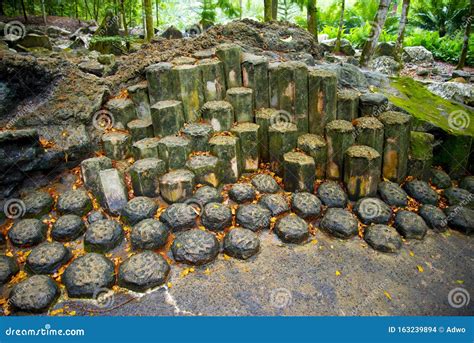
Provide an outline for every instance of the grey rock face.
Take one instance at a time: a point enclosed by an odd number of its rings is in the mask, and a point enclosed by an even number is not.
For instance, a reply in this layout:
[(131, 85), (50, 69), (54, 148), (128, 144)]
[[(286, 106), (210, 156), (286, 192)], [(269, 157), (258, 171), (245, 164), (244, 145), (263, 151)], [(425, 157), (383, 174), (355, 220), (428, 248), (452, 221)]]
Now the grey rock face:
[(219, 244), (215, 236), (208, 232), (198, 229), (194, 229), (177, 234), (175, 239), (171, 248), (174, 258), (178, 262), (182, 262), (194, 265), (200, 265), (208, 263), (212, 261), (217, 257), (219, 250)]

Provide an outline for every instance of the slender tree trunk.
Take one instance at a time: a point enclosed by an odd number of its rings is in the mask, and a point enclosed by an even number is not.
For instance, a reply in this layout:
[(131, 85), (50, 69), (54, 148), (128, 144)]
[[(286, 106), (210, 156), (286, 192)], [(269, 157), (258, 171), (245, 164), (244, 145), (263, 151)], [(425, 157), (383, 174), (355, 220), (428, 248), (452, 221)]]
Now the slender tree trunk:
[(315, 38), (316, 42), (318, 42), (317, 18), (317, 1), (315, 0), (308, 0), (307, 3), (307, 26), (308, 30)]
[(156, 19), (156, 24), (157, 28), (159, 26), (160, 18), (159, 14), (160, 12), (160, 0), (155, 0)]
[(45, 7), (45, 0), (41, 0), (41, 8), (43, 19), (44, 25), (47, 25), (47, 19)]
[(395, 48), (396, 56), (396, 60), (399, 61), (401, 60), (401, 57), (403, 46), (404, 37), (406, 26), (408, 19), (408, 15), (410, 4), (410, 0), (403, 0), (401, 17), (399, 26), (398, 35)]
[(28, 21), (28, 19), (25, 6), (24, 0), (21, 0), (21, 5), (24, 18), (26, 24)]
[(271, 0), (264, 0), (264, 21), (267, 22), (271, 21), (273, 19), (272, 14), (272, 9), (273, 1)]
[(272, 18), (273, 20), (277, 20), (278, 18), (278, 0), (271, 0), (272, 2)]
[(126, 36), (128, 36), (128, 28), (126, 18), (125, 8), (124, 4), (124, 0), (120, 0), (120, 8), (122, 19), (125, 35)]
[(88, 14), (92, 19), (93, 17), (93, 16), (89, 8), (87, 0), (84, 0), (86, 11), (86, 20), (88, 20)]
[(370, 35), (366, 41), (361, 56), (360, 60), (360, 64), (362, 67), (366, 67), (374, 52), (376, 46), (378, 42), (379, 37), (385, 23), (391, 1), (392, 0), (380, 0), (379, 6), (376, 15), (372, 24)]
[(3, 6), (3, 0), (0, 0), (0, 14), (1, 16), (5, 15), (4, 9)]
[(340, 51), (341, 45), (341, 39), (344, 21), (345, 1), (346, 0), (341, 0), (341, 7), (340, 18), (337, 36), (334, 52), (337, 53), (341, 52)]
[(469, 45), (469, 39), (471, 31), (472, 20), (474, 20), (474, 0), (470, 0), (470, 16), (467, 21), (466, 24), (466, 28), (465, 28), (463, 45), (460, 58), (457, 67), (456, 65), (456, 69), (460, 70), (464, 68), (466, 61)]
[(153, 0), (144, 0), (145, 10), (146, 31), (146, 40), (147, 42), (151, 41), (152, 38), (154, 34), (153, 25), (152, 1)]

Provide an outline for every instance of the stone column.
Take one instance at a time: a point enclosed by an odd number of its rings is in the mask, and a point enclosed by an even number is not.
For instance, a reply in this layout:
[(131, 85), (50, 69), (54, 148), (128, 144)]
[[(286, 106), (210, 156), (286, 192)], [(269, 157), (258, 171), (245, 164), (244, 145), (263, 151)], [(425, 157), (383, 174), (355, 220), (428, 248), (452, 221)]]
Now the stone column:
[(259, 164), (259, 151), (260, 141), (258, 133), (259, 131), (259, 125), (252, 123), (240, 123), (233, 127), (231, 131), (237, 138), (238, 136), (240, 142), (241, 156), (243, 164), (243, 172), (253, 172), (258, 170)]
[(320, 69), (310, 69), (308, 76), (308, 96), (309, 100), (308, 104), (309, 132), (322, 135), (326, 124), (337, 118), (337, 78), (335, 73)]
[(159, 101), (170, 100), (176, 99), (176, 85), (173, 77), (171, 71), (173, 67), (172, 63), (164, 62), (159, 63), (148, 66), (145, 70), (148, 83), (148, 91), (150, 103), (152, 105)]
[(234, 111), (233, 107), (229, 102), (225, 101), (211, 101), (204, 104), (202, 108), (202, 116), (204, 120), (210, 124), (215, 132), (228, 131), (230, 130), (234, 122)]
[(429, 133), (412, 131), (410, 141), (410, 148), (408, 160), (408, 167), (409, 171), (408, 174), (418, 179), (428, 181), (431, 175), (431, 169), (433, 157), (433, 152), (434, 136)]
[(354, 127), (350, 122), (342, 120), (334, 120), (326, 125), (326, 137), (328, 149), (328, 161), (326, 174), (327, 178), (335, 180), (342, 180), (343, 176), (343, 163), (346, 150), (352, 145), (354, 144), (355, 140)]
[(131, 86), (127, 88), (128, 93), (131, 99), (135, 105), (137, 116), (140, 120), (141, 119), (151, 120), (150, 107), (150, 103), (148, 93), (148, 83), (145, 81), (138, 84)]
[(269, 89), (268, 66), (268, 61), (266, 57), (249, 54), (243, 54), (242, 67), (242, 74), (243, 86), (253, 90), (254, 106), (256, 109), (269, 107)]
[(305, 134), (298, 137), (297, 143), (297, 147), (308, 155), (314, 159), (315, 167), (315, 177), (318, 179), (324, 179), (326, 174), (327, 160), (327, 145), (325, 140), (323, 136), (312, 134)]
[(199, 121), (201, 117), (200, 109), (204, 102), (204, 98), (203, 89), (201, 81), (201, 75), (200, 68), (195, 65), (181, 65), (173, 67), (172, 71), (172, 75), (177, 86), (177, 98), (182, 101), (185, 121), (189, 123)]
[(337, 119), (351, 121), (357, 118), (359, 114), (359, 93), (355, 91), (348, 89), (342, 89), (337, 94)]
[(259, 146), (261, 151), (259, 152), (261, 160), (265, 162), (269, 162), (270, 158), (269, 151), (269, 134), (268, 132), (269, 128), (274, 121), (271, 119), (278, 114), (278, 110), (271, 108), (262, 108), (256, 110), (255, 119), (256, 124), (259, 125), (259, 136), (260, 142)]
[(118, 132), (108, 132), (102, 135), (102, 142), (105, 153), (106, 156), (114, 160), (124, 160), (130, 156), (131, 144), (131, 137), (128, 133)]
[(152, 158), (147, 158), (145, 159), (138, 160), (130, 167), (128, 172), (130, 176), (135, 197), (136, 196), (140, 196), (155, 197), (159, 196), (159, 179), (166, 171), (166, 166), (163, 160)]
[(313, 193), (314, 192), (315, 172), (315, 164), (313, 158), (301, 152), (288, 152), (283, 155), (283, 178), (286, 191), (292, 192), (301, 191)]
[(224, 71), (223, 63), (217, 59), (204, 59), (197, 62), (200, 69), (201, 75), (201, 79), (204, 95), (204, 102), (223, 100), (225, 97), (226, 91)]
[(154, 133), (156, 137), (163, 137), (169, 135), (177, 134), (185, 123), (182, 102), (174, 100), (167, 100), (158, 102), (151, 107), (151, 114)]
[(219, 136), (219, 135), (211, 138), (209, 142), (211, 149), (211, 153), (217, 157), (222, 162), (223, 178), (223, 182), (228, 183), (233, 183), (237, 181), (241, 174), (242, 168), (242, 161), (241, 154), (240, 143), (238, 138), (233, 136)]
[(287, 123), (277, 124), (270, 125), (269, 132), (269, 146), (270, 160), (273, 170), (281, 175), (283, 170), (282, 171), (283, 155), (287, 152), (292, 150), (297, 147), (297, 142), (298, 130), (295, 124)]
[(241, 87), (242, 85), (241, 58), (242, 50), (240, 46), (236, 44), (229, 44), (225, 43), (216, 47), (216, 54), (219, 59), (223, 62), (225, 75), (226, 85), (226, 89), (237, 87)]
[(365, 145), (373, 148), (381, 154), (383, 153), (384, 137), (384, 125), (376, 118), (367, 116), (358, 118), (354, 121), (355, 131), (355, 141), (357, 145)]
[(226, 99), (232, 106), (234, 110), (235, 121), (240, 122), (254, 122), (253, 103), (253, 93), (252, 89), (243, 87), (238, 87), (236, 88), (231, 88), (227, 90), (227, 94)]

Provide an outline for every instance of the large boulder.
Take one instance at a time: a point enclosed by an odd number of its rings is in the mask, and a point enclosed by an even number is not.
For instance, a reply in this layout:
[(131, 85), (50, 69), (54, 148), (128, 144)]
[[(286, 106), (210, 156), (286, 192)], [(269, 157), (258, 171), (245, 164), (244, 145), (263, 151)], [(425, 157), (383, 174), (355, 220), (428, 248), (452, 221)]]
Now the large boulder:
[(366, 91), (369, 85), (367, 80), (364, 74), (360, 68), (349, 63), (343, 63), (339, 64), (322, 65), (318, 67), (332, 71), (336, 73), (338, 82), (338, 86), (342, 88), (349, 88), (356, 89), (360, 91)]
[(20, 45), (25, 48), (42, 48), (50, 50), (52, 50), (52, 46), (48, 36), (33, 33), (29, 33), (19, 40), (16, 43), (17, 46)]
[(369, 62), (369, 68), (381, 73), (386, 74), (390, 76), (397, 75), (401, 69), (401, 64), (391, 57), (387, 56), (381, 56), (373, 59)]
[(395, 42), (379, 42), (375, 50), (374, 55), (376, 57), (383, 56), (387, 56), (395, 59), (396, 57), (396, 46)]
[[(340, 52), (344, 53), (346, 55), (350, 56), (354, 56), (355, 54), (355, 50), (352, 46), (349, 40), (345, 39), (341, 39)], [(321, 46), (327, 51), (332, 53), (334, 51), (336, 44), (336, 38), (332, 38), (334, 39), (329, 39), (321, 41)]]
[(118, 36), (120, 27), (119, 24), (119, 17), (115, 15), (113, 11), (111, 9), (107, 10), (106, 14), (101, 24), (94, 34), (96, 36)]
[(431, 92), (445, 99), (452, 100), (465, 104), (469, 106), (474, 106), (474, 85), (465, 83), (457, 82), (436, 82), (429, 85), (428, 88)]
[(407, 63), (418, 64), (430, 64), (434, 62), (433, 54), (423, 46), (413, 46), (411, 47), (404, 47), (402, 54), (402, 58), (403, 62)]

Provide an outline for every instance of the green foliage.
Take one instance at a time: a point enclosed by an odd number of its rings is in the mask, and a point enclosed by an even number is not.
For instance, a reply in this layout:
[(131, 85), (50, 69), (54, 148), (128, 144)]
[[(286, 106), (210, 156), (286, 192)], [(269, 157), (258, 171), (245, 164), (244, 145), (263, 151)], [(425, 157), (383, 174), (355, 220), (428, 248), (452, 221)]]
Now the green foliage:
[(298, 5), (302, 6), (302, 3), (297, 4), (298, 1), (286, 0), (279, 0), (278, 5), (278, 19), (280, 20), (287, 21), (291, 21), (298, 14), (299, 10)]

